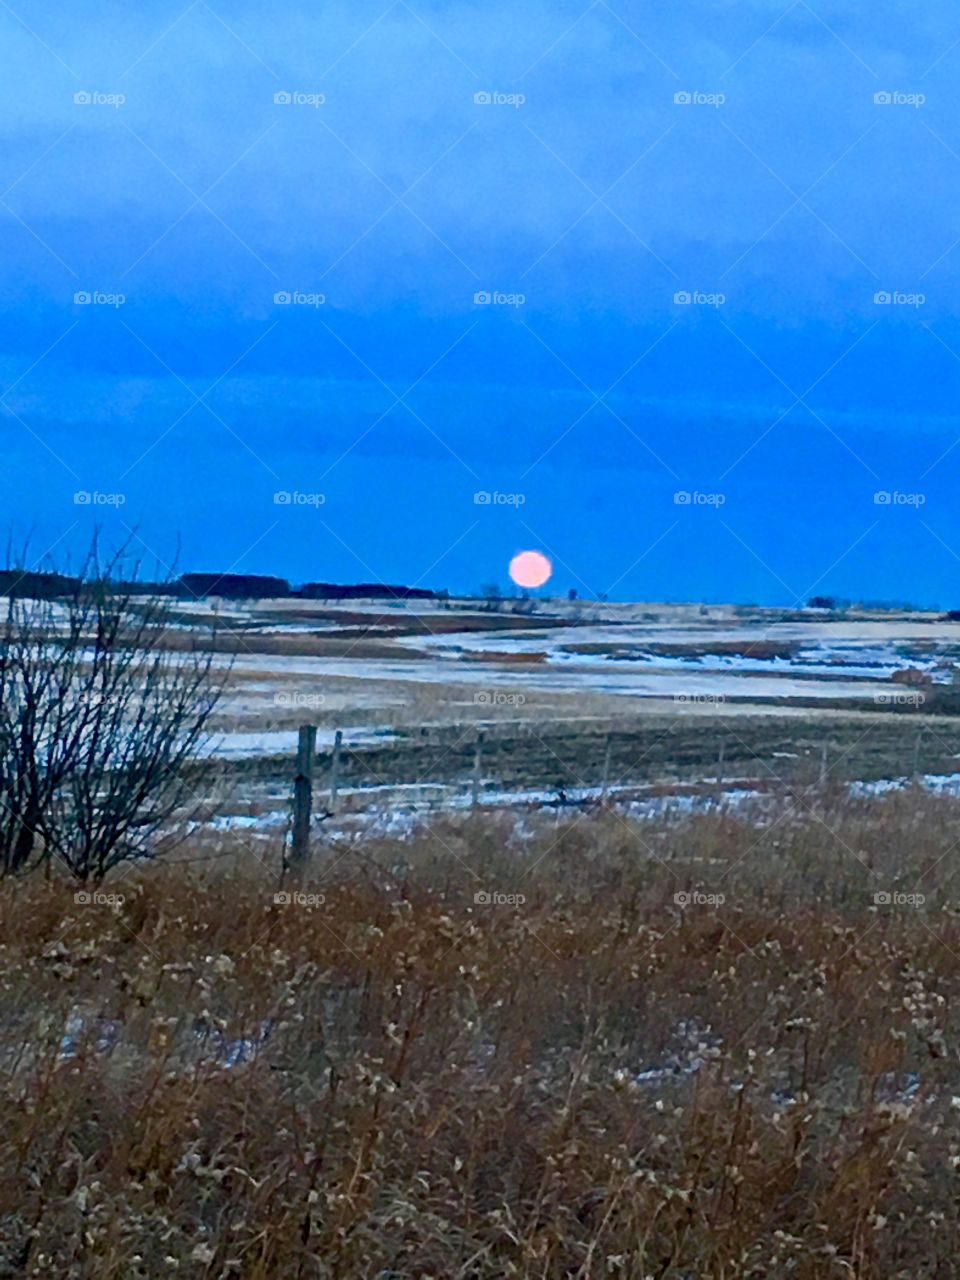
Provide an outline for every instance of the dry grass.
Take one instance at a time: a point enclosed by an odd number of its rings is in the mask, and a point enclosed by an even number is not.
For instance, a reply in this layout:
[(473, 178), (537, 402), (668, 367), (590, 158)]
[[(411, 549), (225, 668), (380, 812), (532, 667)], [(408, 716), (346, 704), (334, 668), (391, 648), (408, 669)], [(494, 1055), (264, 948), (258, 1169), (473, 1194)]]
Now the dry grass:
[[(322, 904), (275, 903), (275, 875), (243, 858), (137, 869), (103, 885), (123, 903), (77, 905), (73, 886), (40, 880), (0, 886), (3, 1146), (0, 1155), (0, 1276), (269, 1278), (530, 1277), (946, 1277), (955, 1275), (960, 1112), (954, 1105), (960, 1043), (960, 923), (953, 913), (958, 803), (910, 793), (875, 802), (809, 796), (761, 819), (723, 815), (635, 826), (610, 813), (513, 838), (508, 820), (449, 822), (406, 844), (383, 842), (320, 858), (299, 889)], [(924, 906), (874, 906), (874, 892), (924, 893)], [(722, 905), (677, 906), (677, 891), (725, 894)], [(476, 892), (524, 896), (525, 902), (476, 903)]]
[[(235, 657), (242, 664), (243, 659), (252, 656), (347, 658), (376, 660), (383, 659), (405, 659), (414, 661), (427, 655), (414, 649), (395, 645), (388, 640), (368, 637), (361, 633), (347, 633), (337, 636), (322, 632), (308, 633), (294, 632), (265, 635), (254, 632), (227, 631), (202, 641), (204, 650)], [(176, 652), (192, 652), (197, 646), (197, 638), (192, 632), (167, 630), (159, 647)]]
[(695, 633), (691, 633), (689, 640), (683, 643), (646, 642), (641, 648), (638, 644), (619, 644), (615, 642), (593, 642), (563, 645), (564, 651), (585, 655), (605, 655), (622, 658), (640, 658), (649, 654), (664, 657), (692, 659), (702, 657), (733, 657), (769, 660), (793, 658), (803, 647), (799, 641), (774, 641), (766, 639), (731, 641), (702, 639)]
[[(413, 661), (428, 656), (426, 652), (392, 642), (400, 637), (428, 637), (464, 632), (494, 633), (521, 627), (525, 630), (547, 630), (561, 625), (561, 619), (480, 613), (443, 612), (423, 615), (407, 611), (386, 609), (383, 613), (364, 613), (345, 610), (286, 610), (272, 614), (267, 610), (260, 610), (254, 623), (225, 616), (213, 637), (204, 628), (210, 618), (181, 612), (174, 607), (174, 617), (197, 625), (197, 631), (169, 629), (162, 634), (162, 648), (190, 653), (199, 642), (203, 648), (242, 659), (247, 656), (346, 658), (375, 660), (398, 659)], [(299, 631), (262, 633), (258, 628), (267, 624), (296, 621), (340, 624), (336, 630)]]

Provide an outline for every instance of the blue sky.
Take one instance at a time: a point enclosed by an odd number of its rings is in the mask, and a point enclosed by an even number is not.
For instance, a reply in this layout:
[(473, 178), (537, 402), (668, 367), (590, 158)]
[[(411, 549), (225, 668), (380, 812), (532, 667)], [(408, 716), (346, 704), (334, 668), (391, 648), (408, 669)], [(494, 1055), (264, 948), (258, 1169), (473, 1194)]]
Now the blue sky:
[(280, 573), (295, 581), (379, 579), (468, 590), (499, 580), (517, 549), (540, 548), (555, 561), (552, 589), (623, 598), (794, 603), (814, 592), (959, 604), (960, 526), (955, 495), (960, 453), (960, 201), (960, 12), (943, 0), (916, 7), (882, 1), (859, 13), (831, 0), (654, 6), (637, 3), (334, 3), (321, 6), (183, 3), (65, 5), (37, 1), (0, 7), (0, 221), (2, 500), (7, 523), (39, 553), (75, 554), (97, 520), (119, 538), (133, 528), (150, 554), (169, 560), (179, 540), (181, 568)]

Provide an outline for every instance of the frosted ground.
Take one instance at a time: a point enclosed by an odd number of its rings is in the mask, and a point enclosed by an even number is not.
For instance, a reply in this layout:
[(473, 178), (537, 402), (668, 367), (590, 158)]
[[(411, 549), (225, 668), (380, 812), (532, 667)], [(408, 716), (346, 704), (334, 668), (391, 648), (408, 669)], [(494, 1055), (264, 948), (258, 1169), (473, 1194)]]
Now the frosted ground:
[[(500, 723), (511, 714), (522, 720), (533, 714), (563, 715), (573, 720), (595, 713), (641, 715), (657, 699), (689, 714), (723, 704), (728, 714), (756, 714), (775, 705), (781, 714), (791, 701), (834, 703), (852, 698), (878, 706), (923, 699), (893, 681), (896, 673), (912, 667), (935, 685), (951, 682), (954, 662), (960, 663), (960, 622), (852, 621), (725, 625), (621, 624), (565, 626), (533, 631), (505, 618), (506, 629), (494, 634), (469, 630), (413, 636), (398, 634), (392, 642), (396, 657), (353, 657), (349, 641), (335, 657), (257, 654), (252, 634), (235, 658), (229, 694), (223, 708), (222, 724), (251, 734), (250, 719), (262, 723), (264, 751), (287, 749), (290, 741), (269, 723), (288, 710), (295, 719), (332, 719), (357, 741), (393, 724), (415, 723), (418, 715), (451, 723), (483, 719), (485, 712)], [(790, 649), (789, 656), (759, 656), (748, 653), (711, 652), (711, 646), (728, 649), (759, 644)], [(243, 751), (244, 740), (229, 732), (223, 739), (223, 753)], [(383, 717), (382, 725), (371, 724), (371, 709)]]
[[(772, 794), (815, 783), (828, 757), (827, 776), (867, 797), (919, 782), (933, 790), (950, 793), (960, 782), (960, 720), (932, 712), (931, 693), (951, 687), (960, 657), (960, 624), (935, 615), (831, 616), (806, 612), (789, 615), (698, 606), (604, 605), (576, 616), (572, 605), (536, 603), (534, 617), (489, 614), (466, 602), (453, 602), (450, 610), (351, 601), (343, 607), (272, 602), (229, 610), (244, 626), (235, 654), (217, 659), (233, 666), (205, 756), (232, 771), (209, 830), (277, 840), (289, 824), (289, 785), (299, 723), (318, 726), (317, 803), (325, 837), (336, 843), (362, 832), (405, 834), (436, 813), (460, 813), (471, 806), (473, 746), (478, 729), (485, 734), (479, 804), (513, 810), (522, 829), (526, 813), (546, 815), (594, 806), (600, 799), (604, 735), (624, 740), (605, 789), (608, 802), (632, 817), (767, 804)], [(348, 764), (334, 818), (323, 811), (335, 730), (342, 730)], [(258, 652), (258, 644), (288, 636), (294, 653)], [(364, 656), (364, 642), (377, 636), (376, 656)], [(644, 769), (619, 776), (634, 755)], [(566, 772), (552, 764), (563, 754)], [(727, 766), (715, 765), (726, 748)]]

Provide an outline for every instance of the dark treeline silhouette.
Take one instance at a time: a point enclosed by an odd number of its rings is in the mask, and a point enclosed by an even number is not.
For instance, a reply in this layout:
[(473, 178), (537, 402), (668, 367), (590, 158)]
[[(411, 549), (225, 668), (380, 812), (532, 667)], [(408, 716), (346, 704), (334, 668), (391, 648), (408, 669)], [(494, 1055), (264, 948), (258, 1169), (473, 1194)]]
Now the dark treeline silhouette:
[(290, 583), (284, 579), (268, 576), (235, 574), (197, 573), (188, 573), (180, 576), (179, 583), (184, 589), (184, 594), (198, 599), (210, 596), (229, 598), (254, 598), (285, 597), (291, 594)]
[(435, 599), (439, 593), (431, 590), (377, 583), (341, 584), (321, 582), (311, 582), (293, 588), (287, 580), (256, 575), (189, 573), (179, 579), (187, 594), (197, 598), (212, 596), (228, 598), (297, 598), (314, 600), (373, 599)]
[(871, 599), (867, 598), (855, 600), (825, 595), (810, 596), (807, 607), (814, 609), (841, 611), (853, 609), (870, 612), (937, 612), (937, 605), (926, 608), (908, 600), (886, 599)]
[(306, 584), (291, 593), (305, 599), (357, 599), (366, 598), (407, 599), (434, 599), (447, 593), (419, 588), (382, 584), (364, 583), (347, 585), (317, 582)]
[[(333, 600), (380, 599), (397, 600), (446, 598), (447, 592), (395, 585), (374, 583), (342, 584), (312, 582), (293, 588), (288, 581), (279, 577), (225, 573), (187, 573), (163, 582), (139, 582), (124, 585), (128, 595), (155, 595), (197, 600), (211, 596), (234, 599), (295, 598), (314, 600)], [(40, 599), (53, 599), (74, 593), (80, 585), (80, 579), (57, 573), (2, 569), (0, 573), (0, 596)]]
[(74, 592), (80, 584), (80, 579), (56, 573), (25, 571), (11, 568), (0, 570), (0, 596), (10, 596), (14, 595), (38, 599), (50, 599)]

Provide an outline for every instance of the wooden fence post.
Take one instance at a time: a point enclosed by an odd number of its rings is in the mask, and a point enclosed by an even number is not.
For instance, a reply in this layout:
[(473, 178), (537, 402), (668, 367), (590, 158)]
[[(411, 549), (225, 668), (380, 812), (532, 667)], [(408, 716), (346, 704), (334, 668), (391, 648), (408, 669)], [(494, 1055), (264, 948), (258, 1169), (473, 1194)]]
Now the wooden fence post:
[(331, 814), (335, 814), (337, 806), (341, 748), (343, 735), (342, 731), (338, 729), (335, 734), (331, 765), (329, 807)]
[(483, 730), (478, 730), (475, 747), (474, 757), (472, 787), (472, 804), (475, 808), (479, 802), (481, 774), (482, 753), (482, 749), (484, 738), (484, 734)]
[(298, 746), (294, 787), (294, 808), (292, 862), (303, 864), (308, 859), (310, 851), (310, 828), (312, 808), (312, 779), (316, 740), (316, 726), (304, 725), (299, 728)]

